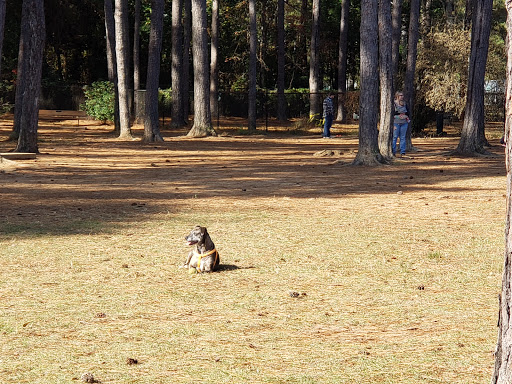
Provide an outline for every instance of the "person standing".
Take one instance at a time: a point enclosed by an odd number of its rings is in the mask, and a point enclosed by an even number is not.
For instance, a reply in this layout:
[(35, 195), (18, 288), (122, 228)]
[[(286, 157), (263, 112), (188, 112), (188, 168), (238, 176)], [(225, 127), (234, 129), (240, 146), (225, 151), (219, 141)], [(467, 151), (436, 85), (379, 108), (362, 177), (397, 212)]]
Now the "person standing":
[(400, 154), (401, 156), (405, 155), (406, 149), (406, 137), (408, 126), (410, 121), (409, 116), (409, 112), (407, 106), (404, 101), (404, 96), (402, 92), (395, 92), (394, 109), (394, 125), (393, 129), (392, 152), (394, 156), (396, 156), (397, 148), (397, 143), (398, 137), (400, 140)]
[(331, 138), (330, 128), (331, 128), (333, 120), (334, 114), (334, 110), (333, 101), (334, 97), (333, 93), (329, 93), (327, 97), (324, 99), (323, 104), (323, 117), (324, 121), (323, 138)]

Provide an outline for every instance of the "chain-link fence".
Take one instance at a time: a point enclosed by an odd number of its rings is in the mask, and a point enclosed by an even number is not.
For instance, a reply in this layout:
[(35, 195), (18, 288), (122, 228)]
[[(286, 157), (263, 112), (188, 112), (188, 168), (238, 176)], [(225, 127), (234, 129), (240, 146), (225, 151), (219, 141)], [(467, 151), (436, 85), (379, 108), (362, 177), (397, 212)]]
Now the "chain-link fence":
[[(212, 119), (217, 120), (223, 117), (240, 117), (246, 119), (248, 118), (249, 97), (248, 92), (220, 91), (218, 99), (218, 111), (212, 113)], [(288, 119), (301, 118), (309, 118), (310, 108), (311, 92), (286, 91), (284, 96), (285, 100), (285, 114)], [(261, 90), (256, 93), (256, 119), (272, 119), (278, 117), (278, 92)], [(344, 97), (345, 101), (345, 111), (350, 118), (357, 116), (359, 107), (359, 91), (352, 91), (343, 95), (333, 92), (335, 96), (334, 104), (336, 113), (336, 108), (339, 98)], [(159, 107), (161, 117), (170, 117), (171, 113), (171, 105), (162, 103)], [(319, 92), (317, 99), (317, 110), (321, 112), (323, 100), (330, 92)], [(193, 114), (193, 94), (191, 93), (189, 99), (190, 104), (189, 107), (190, 113)], [(143, 106), (143, 100), (138, 104)], [(140, 109), (138, 114), (143, 112)], [(142, 93), (145, 91), (137, 91)]]
[[(79, 110), (85, 100), (83, 85), (43, 84), (41, 92), (40, 109), (71, 110)], [(218, 113), (212, 115), (212, 120), (217, 120), (223, 117), (235, 117), (248, 118), (248, 92), (220, 91), (218, 102)], [(306, 91), (285, 91), (285, 113), (287, 118), (309, 118), (310, 104), (310, 93)], [(258, 90), (256, 96), (256, 115), (258, 119), (271, 119), (277, 117), (278, 96), (275, 90)], [(484, 98), (485, 115), (486, 121), (504, 121), (505, 115), (505, 98), (503, 92), (486, 92)], [(343, 95), (335, 92), (335, 112), (339, 98), (343, 97), (346, 116), (350, 119), (356, 117), (359, 112), (359, 91), (349, 91)], [(139, 99), (138, 108), (133, 112), (139, 120), (143, 116), (145, 90), (135, 92), (135, 97)], [(171, 102), (162, 102), (159, 106), (160, 116), (164, 118), (171, 118)], [(9, 91), (3, 90), (0, 96), (4, 102), (14, 104), (15, 90), (11, 88)], [(328, 92), (319, 92), (317, 98), (320, 105), (316, 106), (321, 112), (323, 99), (327, 96)], [(193, 93), (190, 93), (189, 102), (189, 110), (193, 115)], [(425, 106), (415, 106), (421, 109), (429, 109)]]
[(486, 92), (484, 95), (484, 105), (485, 115), (486, 121), (501, 122), (505, 122), (505, 96), (503, 92)]

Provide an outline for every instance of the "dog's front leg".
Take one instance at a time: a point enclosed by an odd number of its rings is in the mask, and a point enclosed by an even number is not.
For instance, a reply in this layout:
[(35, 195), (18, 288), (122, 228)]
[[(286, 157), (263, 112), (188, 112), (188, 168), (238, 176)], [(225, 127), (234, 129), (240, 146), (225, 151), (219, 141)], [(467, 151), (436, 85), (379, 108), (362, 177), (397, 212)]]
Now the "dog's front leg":
[(191, 251), (188, 256), (186, 263), (181, 267), (185, 268), (189, 268), (190, 267), (190, 263), (192, 258), (194, 254), (194, 253), (195, 252)]

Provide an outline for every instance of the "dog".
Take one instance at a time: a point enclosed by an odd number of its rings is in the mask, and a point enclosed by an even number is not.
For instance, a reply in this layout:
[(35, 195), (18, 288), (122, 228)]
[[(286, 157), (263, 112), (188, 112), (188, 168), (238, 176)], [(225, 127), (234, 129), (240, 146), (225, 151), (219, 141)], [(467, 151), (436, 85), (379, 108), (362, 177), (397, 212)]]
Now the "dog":
[(218, 268), (220, 261), (219, 254), (212, 240), (205, 227), (197, 226), (184, 238), (189, 246), (195, 246), (193, 250), (189, 254), (186, 263), (182, 266), (189, 269), (194, 268), (199, 272), (213, 272)]

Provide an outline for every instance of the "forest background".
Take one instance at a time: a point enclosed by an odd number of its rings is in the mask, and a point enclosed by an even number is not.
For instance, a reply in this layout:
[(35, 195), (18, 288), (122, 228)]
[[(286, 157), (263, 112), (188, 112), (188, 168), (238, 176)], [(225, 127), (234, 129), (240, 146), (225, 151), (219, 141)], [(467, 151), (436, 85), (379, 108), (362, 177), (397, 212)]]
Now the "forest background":
[[(78, 109), (83, 101), (83, 87), (99, 80), (108, 80), (105, 31), (104, 0), (88, 0), (77, 2), (62, 0), (49, 0), (45, 2), (46, 38), (43, 65), (41, 109)], [(467, 61), (470, 48), (471, 0), (450, 1), (422, 0), (417, 63), (415, 105), (421, 106), (415, 114), (418, 130), (434, 119), (436, 110), (442, 110), (451, 116), (461, 117), (464, 111), (468, 68)], [(248, 1), (225, 0), (219, 6), (218, 87), (221, 97), (221, 115), (247, 116), (248, 71), (250, 56)], [(304, 0), (290, 0), (284, 3), (285, 31), (285, 78), (288, 117), (298, 117), (309, 113), (308, 99), (309, 85), (311, 29), (311, 2)], [(279, 51), (277, 44), (277, 1), (262, 0), (256, 2), (258, 44), (257, 59), (258, 117), (267, 113), (276, 114), (275, 99), (268, 105), (269, 95), (277, 89)], [(338, 50), (340, 34), (341, 1), (320, 0), (320, 30), (318, 51), (319, 91), (338, 90)], [(502, 97), (504, 86), (506, 58), (504, 54), (506, 29), (506, 12), (503, 0), (495, 0), (493, 6), (492, 27), (486, 76), (489, 86), (490, 96), (487, 111), (489, 120), (503, 120)], [(150, 26), (151, 2), (129, 0), (130, 32), (130, 65), (134, 75), (129, 77), (131, 90), (137, 76), (135, 89), (145, 89)], [(1, 92), (4, 110), (13, 106), (19, 43), (21, 12), (21, 1), (7, 1), (4, 41), (2, 53), (2, 85)], [(347, 35), (346, 76), (347, 93), (345, 105), (349, 119), (358, 113), (359, 94), (350, 92), (357, 90), (359, 85), (360, 1), (350, 1)], [(167, 1), (165, 7), (159, 88), (168, 90), (171, 85), (172, 47), (171, 8), (173, 2)], [(403, 1), (401, 15), (401, 34), (396, 89), (402, 89), (406, 65), (410, 2)], [(193, 84), (192, 65), (191, 61), (188, 70), (191, 91)], [(210, 20), (212, 3), (208, 0), (207, 5)], [(140, 28), (134, 23), (140, 19)]]

